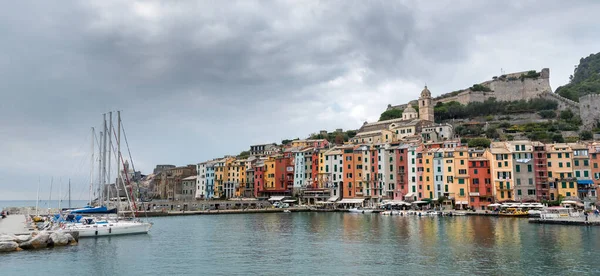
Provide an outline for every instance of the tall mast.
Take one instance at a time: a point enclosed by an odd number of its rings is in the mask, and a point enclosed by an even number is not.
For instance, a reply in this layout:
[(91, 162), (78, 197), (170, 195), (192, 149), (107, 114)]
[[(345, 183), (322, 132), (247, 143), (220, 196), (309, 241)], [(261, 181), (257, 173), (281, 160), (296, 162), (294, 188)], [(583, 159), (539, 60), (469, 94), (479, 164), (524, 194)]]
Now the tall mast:
[(69, 177), (68, 188), (68, 208), (71, 208), (71, 182)]
[(62, 191), (62, 180), (60, 177), (59, 182), (59, 188), (58, 205), (58, 210), (59, 214), (61, 211), (61, 207), (62, 197), (61, 199), (62, 193), (61, 195)]
[(92, 198), (93, 184), (93, 180), (94, 160), (94, 145), (95, 131), (93, 126), (91, 129), (92, 133), (91, 140), (91, 158), (90, 167), (91, 165), (90, 172), (90, 178), (89, 197), (89, 204), (91, 207), (92, 203)]
[[(111, 154), (113, 150), (112, 145), (112, 130), (113, 126), (112, 119), (112, 112), (109, 112), (109, 117), (108, 138), (108, 154), (107, 152), (108, 158), (107, 181), (110, 188), (111, 177), (110, 175), (111, 173)], [(108, 198), (110, 201), (110, 192), (111, 188), (107, 189)]]
[[(123, 185), (123, 189), (127, 192), (125, 185), (122, 180), (122, 173), (120, 168), (122, 167), (122, 161), (120, 147), (120, 125), (121, 127), (120, 111), (117, 111), (117, 135), (116, 139), (117, 147), (117, 181), (116, 186)], [(117, 191), (118, 195), (116, 196), (120, 197), (120, 193), (118, 192)], [(121, 189), (119, 188), (116, 190), (118, 191)]]
[[(103, 114), (103, 126), (104, 130), (103, 145), (102, 152), (103, 150), (102, 159), (102, 180), (103, 186), (102, 184), (103, 191), (106, 190), (106, 162), (107, 142), (107, 135), (108, 137), (107, 127), (106, 114)], [(105, 200), (106, 204), (107, 204), (109, 200), (108, 196), (106, 196)]]
[(100, 132), (99, 136), (99, 142), (98, 140), (99, 145), (98, 168), (98, 204), (101, 205), (103, 204), (103, 200), (102, 183), (102, 149), (102, 144), (103, 132)]
[(50, 191), (49, 195), (48, 208), (48, 215), (50, 212), (51, 204), (52, 192), (53, 180), (53, 176), (51, 179)]
[[(119, 177), (121, 181), (122, 183), (123, 181), (123, 188), (125, 191), (126, 196), (128, 201), (132, 216), (135, 217), (135, 211), (131, 204), (131, 201), (129, 193), (125, 184), (123, 180), (123, 174), (127, 174), (128, 173), (125, 169), (121, 152), (120, 148), (121, 128), (121, 122), (120, 111), (117, 111), (117, 122), (118, 126), (117, 133), (117, 144), (118, 160), (120, 161), (120, 165), (118, 165), (123, 167), (123, 171), (122, 173), (119, 169)], [(128, 176), (126, 176), (127, 178), (128, 180)]]
[(39, 198), (40, 182), (40, 177), (38, 177), (38, 184), (36, 200), (36, 216), (39, 216)]

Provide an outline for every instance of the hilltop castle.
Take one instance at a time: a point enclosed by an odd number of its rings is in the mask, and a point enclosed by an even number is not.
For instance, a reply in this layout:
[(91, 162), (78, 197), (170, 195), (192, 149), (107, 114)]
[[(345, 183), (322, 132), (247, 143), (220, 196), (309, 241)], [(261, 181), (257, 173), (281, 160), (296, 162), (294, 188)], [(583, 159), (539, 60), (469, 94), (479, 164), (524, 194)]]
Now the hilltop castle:
[[(454, 101), (464, 105), (474, 102), (482, 102), (494, 98), (498, 101), (510, 101), (529, 100), (539, 98), (548, 99), (557, 102), (559, 110), (570, 110), (574, 113), (580, 115), (585, 129), (592, 129), (600, 120), (600, 95), (592, 94), (581, 97), (578, 103), (552, 92), (549, 81), (550, 69), (544, 68), (540, 71), (532, 70), (495, 76), (490, 80), (475, 85), (469, 88), (449, 93), (444, 94), (432, 99), (430, 104), (431, 108), (431, 116), (433, 116), (433, 107), (438, 103), (446, 103)], [(388, 105), (386, 110), (390, 110), (395, 109), (412, 111), (411, 106), (417, 104), (417, 101), (412, 101), (408, 103), (394, 106)], [(418, 100), (419, 108), (421, 110), (421, 99)]]

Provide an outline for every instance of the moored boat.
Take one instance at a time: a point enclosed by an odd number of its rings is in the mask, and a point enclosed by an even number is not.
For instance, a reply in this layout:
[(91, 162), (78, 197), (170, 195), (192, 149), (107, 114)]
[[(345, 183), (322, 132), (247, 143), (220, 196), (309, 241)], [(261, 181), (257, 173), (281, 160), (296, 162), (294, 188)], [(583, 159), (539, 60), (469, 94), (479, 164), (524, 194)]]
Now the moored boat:
[(119, 221), (97, 220), (93, 218), (82, 218), (83, 221), (78, 223), (72, 223), (64, 224), (61, 228), (71, 231), (78, 231), (80, 237), (87, 237), (110, 236), (120, 235), (143, 234), (147, 234), (152, 226), (152, 223), (144, 222), (136, 220), (132, 221)]
[(356, 208), (352, 208), (348, 210), (349, 212), (354, 213), (364, 213), (362, 214), (368, 213), (372, 213), (373, 211), (372, 209)]

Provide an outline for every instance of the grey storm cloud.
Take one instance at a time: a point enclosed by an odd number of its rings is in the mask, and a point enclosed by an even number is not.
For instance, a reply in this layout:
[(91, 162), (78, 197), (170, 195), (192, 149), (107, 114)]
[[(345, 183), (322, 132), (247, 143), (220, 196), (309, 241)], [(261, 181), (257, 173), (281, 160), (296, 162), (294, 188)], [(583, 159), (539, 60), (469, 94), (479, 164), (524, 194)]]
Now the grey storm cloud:
[(387, 104), (404, 103), (416, 97), (426, 82), (435, 95), (466, 87), (498, 74), (499, 69), (517, 71), (551, 67), (553, 87), (565, 82), (580, 57), (596, 51), (600, 36), (596, 12), (600, 6), (596, 1), (405, 1), (109, 1), (14, 1), (2, 3), (0, 14), (0, 198), (32, 198), (38, 177), (74, 178), (76, 183), (86, 183), (89, 133), (89, 127), (99, 125), (102, 113), (118, 109), (122, 111), (137, 167), (147, 173), (158, 163), (188, 164), (228, 154), (235, 154), (255, 143), (277, 142), (285, 138), (303, 137), (321, 129), (356, 128), (365, 120), (375, 120)]

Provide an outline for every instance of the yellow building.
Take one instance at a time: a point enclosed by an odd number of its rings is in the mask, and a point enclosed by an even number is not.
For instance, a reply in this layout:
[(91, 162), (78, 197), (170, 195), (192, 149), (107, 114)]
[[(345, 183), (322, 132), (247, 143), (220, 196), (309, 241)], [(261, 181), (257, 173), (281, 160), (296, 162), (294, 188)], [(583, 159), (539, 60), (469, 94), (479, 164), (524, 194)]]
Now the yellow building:
[(468, 160), (469, 156), (467, 147), (459, 147), (453, 149), (454, 159), (454, 163), (455, 181), (454, 188), (450, 190), (455, 191), (455, 205), (461, 205), (463, 209), (469, 205), (469, 194), (470, 180), (469, 173)]
[(230, 184), (233, 189), (233, 193), (235, 197), (241, 197), (245, 188), (246, 180), (246, 164), (245, 160), (235, 160), (229, 164), (228, 171), (228, 178), (227, 182)]
[(492, 142), (490, 146), (490, 151), (487, 151), (484, 156), (490, 160), (491, 176), (494, 187), (496, 201), (514, 200), (513, 163), (513, 159), (512, 152), (507, 148), (507, 144), (503, 142)]
[(429, 150), (423, 151), (423, 156), (422, 160), (423, 164), (422, 185), (422, 197), (431, 199), (436, 198), (434, 184), (434, 159), (435, 149), (431, 149)]
[[(546, 145), (548, 177), (551, 188), (553, 185), (557, 190), (559, 195), (566, 197), (577, 196), (577, 185), (575, 177), (574, 179), (573, 162), (573, 153), (571, 148), (568, 144), (560, 143), (555, 144), (548, 144)], [(551, 192), (550, 197), (551, 200), (555, 200), (558, 196)]]
[(275, 182), (276, 184), (275, 177), (275, 164), (276, 160), (275, 156), (269, 156), (267, 160), (264, 161), (265, 166), (264, 181), (264, 189), (267, 190), (271, 189), (275, 189)]
[(229, 167), (231, 163), (235, 159), (230, 157), (226, 157), (216, 161), (214, 166), (215, 170), (214, 186), (215, 198), (220, 198), (226, 196), (225, 189), (226, 185), (225, 185), (228, 180), (229, 174)]

